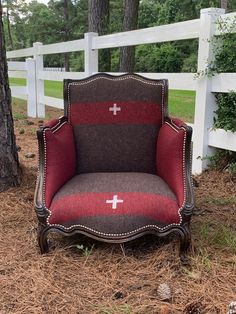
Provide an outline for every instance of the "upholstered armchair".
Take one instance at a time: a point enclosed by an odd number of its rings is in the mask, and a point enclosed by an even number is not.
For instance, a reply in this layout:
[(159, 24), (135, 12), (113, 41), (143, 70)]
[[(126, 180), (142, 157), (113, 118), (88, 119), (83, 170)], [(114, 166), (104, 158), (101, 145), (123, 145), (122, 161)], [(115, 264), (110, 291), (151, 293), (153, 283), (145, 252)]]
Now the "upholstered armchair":
[(58, 232), (67, 236), (79, 233), (105, 242), (122, 243), (132, 240), (147, 234), (154, 234), (161, 237), (174, 233), (180, 237), (180, 255), (182, 262), (186, 262), (187, 254), (191, 242), (189, 226), (194, 204), (191, 177), (191, 128), (179, 120), (168, 117), (168, 80), (152, 80), (133, 74), (114, 76), (103, 74), (97, 74), (81, 80), (64, 80), (65, 116), (48, 123), (37, 131), (39, 146), (39, 172), (35, 196), (35, 207), (39, 222), (38, 239), (41, 252), (45, 254), (49, 250), (47, 237), (50, 232)]

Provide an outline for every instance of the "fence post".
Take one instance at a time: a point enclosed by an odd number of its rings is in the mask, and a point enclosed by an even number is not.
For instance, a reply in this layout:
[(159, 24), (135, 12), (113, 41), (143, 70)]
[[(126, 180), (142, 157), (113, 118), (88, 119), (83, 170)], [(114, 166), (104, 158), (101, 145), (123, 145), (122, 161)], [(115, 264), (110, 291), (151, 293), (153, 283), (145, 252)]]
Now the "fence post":
[[(201, 74), (197, 82), (196, 94), (195, 109), (194, 132), (193, 159), (193, 174), (200, 174), (207, 166), (207, 161), (206, 157), (214, 155), (214, 149), (208, 146), (208, 133), (213, 124), (213, 118), (216, 107), (215, 97), (211, 91), (211, 78)], [(219, 16), (226, 11), (222, 9), (210, 8), (208, 9), (202, 9), (200, 16), (199, 44), (198, 53), (198, 74), (206, 70), (208, 64), (214, 59), (214, 55), (212, 39), (214, 35), (216, 26), (216, 22)]]
[(41, 101), (41, 97), (45, 96), (44, 95), (44, 81), (40, 79), (39, 78), (39, 71), (43, 71), (43, 66), (44, 68), (43, 61), (43, 55), (41, 55), (39, 50), (40, 48), (43, 44), (39, 42), (37, 42), (33, 44), (33, 46), (35, 50), (34, 57), (35, 61), (36, 77), (36, 89), (37, 109), (37, 116), (41, 118), (44, 118), (45, 116), (45, 103), (44, 105)]
[(84, 60), (84, 67), (85, 75), (88, 76), (93, 74), (94, 73), (98, 72), (98, 50), (92, 49), (92, 44), (93, 38), (98, 36), (98, 34), (96, 33), (91, 32), (89, 33), (85, 33), (84, 36), (85, 41)]
[(27, 88), (27, 116), (32, 117), (37, 117), (37, 100), (36, 81), (36, 75), (35, 60), (31, 58), (27, 58), (26, 61), (27, 76), (26, 80)]

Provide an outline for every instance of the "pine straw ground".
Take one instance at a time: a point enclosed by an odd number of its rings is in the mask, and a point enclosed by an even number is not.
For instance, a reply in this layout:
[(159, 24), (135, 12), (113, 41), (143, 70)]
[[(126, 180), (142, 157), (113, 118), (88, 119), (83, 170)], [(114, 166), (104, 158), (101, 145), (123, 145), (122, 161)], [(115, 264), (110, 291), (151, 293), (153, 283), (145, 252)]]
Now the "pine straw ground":
[[(0, 314), (15, 313), (31, 313), (108, 314), (197, 313), (226, 313), (228, 304), (236, 299), (236, 181), (227, 173), (220, 173), (209, 171), (196, 178), (196, 210), (192, 220), (193, 248), (191, 255), (191, 267), (182, 267), (178, 258), (178, 241), (159, 241), (154, 237), (146, 237), (124, 245), (124, 250), (118, 245), (106, 244), (92, 241), (84, 237), (65, 238), (58, 236), (51, 239), (54, 246), (47, 255), (39, 255), (36, 237), (37, 221), (33, 208), (33, 197), (37, 170), (37, 150), (35, 131), (38, 122), (33, 119), (34, 125), (27, 125), (26, 119), (19, 114), (15, 122), (16, 128), (17, 144), (21, 146), (20, 159), (23, 169), (23, 182), (19, 188), (12, 188), (0, 195), (1, 210), (0, 215), (1, 232), (0, 237)], [(160, 301), (157, 290), (160, 283), (168, 283), (172, 292), (172, 298), (169, 302)], [(24, 155), (29, 152), (36, 154), (35, 158), (27, 159)], [(76, 245), (83, 245), (82, 249)]]

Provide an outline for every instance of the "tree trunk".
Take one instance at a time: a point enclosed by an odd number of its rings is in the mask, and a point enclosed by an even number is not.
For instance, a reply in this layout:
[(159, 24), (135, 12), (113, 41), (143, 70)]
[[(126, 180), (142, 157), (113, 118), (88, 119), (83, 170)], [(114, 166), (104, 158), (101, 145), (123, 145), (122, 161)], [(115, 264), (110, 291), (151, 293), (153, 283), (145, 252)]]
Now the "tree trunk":
[[(108, 33), (109, 25), (109, 0), (89, 0), (88, 5), (88, 18), (89, 32), (95, 32), (99, 34), (99, 35), (103, 35)], [(108, 49), (104, 49), (99, 51), (99, 71), (102, 71), (109, 72), (111, 67), (111, 59), (110, 50)]]
[(9, 13), (9, 0), (7, 0), (6, 10), (7, 22), (8, 33), (9, 41), (11, 48), (11, 50), (14, 50), (13, 42), (11, 32), (10, 18)]
[[(132, 30), (137, 29), (138, 18), (139, 0), (124, 0), (124, 12), (123, 27), (123, 31), (128, 31)], [(129, 46), (127, 47), (122, 47), (120, 51), (120, 72), (133, 72), (134, 70), (135, 58), (135, 47), (133, 46)]]
[(0, 192), (3, 191), (12, 186), (20, 185), (20, 172), (19, 163), (15, 139), (13, 123), (11, 103), (11, 94), (9, 86), (8, 75), (4, 37), (3, 29), (2, 16), (2, 11), (1, 0), (0, 1)]
[(225, 9), (225, 12), (227, 12), (228, 2), (228, 0), (221, 0), (221, 8)]
[[(64, 12), (65, 28), (65, 41), (68, 41), (69, 39), (70, 34), (69, 25), (69, 7), (68, 0), (64, 0)], [(69, 59), (69, 55), (68, 53), (64, 53), (64, 63), (65, 71), (69, 72), (70, 70)]]
[(66, 72), (69, 72), (70, 71), (69, 60), (69, 54), (68, 53), (64, 53), (64, 67)]

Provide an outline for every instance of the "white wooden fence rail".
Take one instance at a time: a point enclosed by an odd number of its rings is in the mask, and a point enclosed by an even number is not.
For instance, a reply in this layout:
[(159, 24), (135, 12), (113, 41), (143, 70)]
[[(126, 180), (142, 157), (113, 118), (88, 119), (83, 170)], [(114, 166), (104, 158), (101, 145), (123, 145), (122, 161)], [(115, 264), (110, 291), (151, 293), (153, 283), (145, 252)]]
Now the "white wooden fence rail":
[[(44, 91), (44, 80), (62, 81), (67, 78), (83, 78), (94, 73), (98, 72), (98, 49), (110, 48), (134, 45), (146, 44), (197, 38), (199, 39), (198, 58), (198, 71), (204, 71), (207, 65), (214, 57), (213, 46), (211, 40), (212, 36), (222, 34), (222, 30), (218, 27), (217, 20), (220, 19), (229, 25), (236, 19), (236, 13), (224, 14), (224, 10), (213, 8), (201, 10), (200, 19), (193, 20), (126, 32), (100, 36), (95, 33), (89, 33), (85, 34), (84, 39), (46, 45), (40, 43), (36, 43), (30, 48), (7, 52), (7, 59), (31, 57), (32, 58), (26, 58), (25, 62), (8, 62), (9, 76), (13, 77), (26, 79), (26, 86), (12, 86), (12, 96), (27, 100), (27, 114), (31, 117), (45, 117), (45, 105), (63, 109), (63, 100), (56, 98), (45, 96)], [(236, 73), (222, 73), (210, 78), (205, 76), (196, 78), (194, 73), (138, 73), (149, 78), (168, 78), (170, 89), (187, 90), (196, 90), (196, 95), (195, 108), (193, 146), (193, 173), (201, 173), (203, 169), (207, 167), (207, 156), (214, 155), (214, 148), (219, 148), (236, 151), (236, 133), (228, 132), (221, 129), (213, 129), (213, 118), (216, 107), (214, 92), (222, 92), (226, 93), (232, 90), (236, 91)], [(84, 51), (84, 72), (72, 72), (50, 71), (45, 70), (43, 66), (43, 55), (70, 52), (75, 51)], [(231, 30), (231, 32), (236, 32), (236, 28)], [(117, 75), (121, 73), (111, 73)]]

